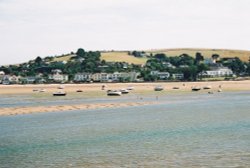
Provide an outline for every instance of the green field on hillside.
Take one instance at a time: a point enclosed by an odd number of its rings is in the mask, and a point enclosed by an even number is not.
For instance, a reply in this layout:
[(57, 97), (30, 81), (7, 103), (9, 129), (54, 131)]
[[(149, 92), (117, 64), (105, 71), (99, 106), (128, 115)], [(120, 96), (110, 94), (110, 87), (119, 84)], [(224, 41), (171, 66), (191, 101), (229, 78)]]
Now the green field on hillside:
[[(213, 49), (212, 49), (163, 49), (159, 50), (146, 50), (145, 52), (149, 54), (152, 53), (152, 54), (163, 53), (170, 57), (173, 56), (178, 56), (184, 53), (194, 57), (197, 52), (199, 52), (206, 58), (211, 58), (212, 54), (216, 54), (220, 55), (220, 58), (229, 57), (238, 57), (243, 61), (248, 62), (250, 55), (250, 51), (236, 50)], [(139, 65), (145, 64), (148, 59), (148, 58), (145, 57), (141, 58), (135, 57), (131, 55), (128, 55), (128, 51), (112, 51), (108, 52), (101, 52), (101, 59), (106, 61), (109, 62), (124, 62), (136, 64), (141, 64)], [(68, 61), (73, 56), (71, 55), (64, 55), (66, 56), (55, 57), (53, 61)]]
[(234, 50), (216, 49), (163, 49), (161, 50), (156, 50), (146, 51), (147, 53), (151, 53), (155, 54), (158, 53), (164, 53), (168, 56), (178, 56), (184, 53), (194, 57), (197, 52), (199, 52), (206, 58), (212, 58), (210, 57), (214, 54), (216, 54), (220, 55), (220, 58), (229, 57), (238, 57), (243, 61), (247, 62), (249, 59), (250, 55), (250, 51), (238, 50)]

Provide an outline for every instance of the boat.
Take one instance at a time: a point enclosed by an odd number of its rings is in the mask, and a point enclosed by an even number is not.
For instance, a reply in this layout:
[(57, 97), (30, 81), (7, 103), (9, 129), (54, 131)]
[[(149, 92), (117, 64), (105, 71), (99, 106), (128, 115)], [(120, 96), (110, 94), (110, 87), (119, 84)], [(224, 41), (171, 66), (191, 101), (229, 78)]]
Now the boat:
[(209, 91), (208, 94), (213, 94), (213, 92), (211, 91)]
[(165, 89), (161, 86), (156, 86), (154, 89), (154, 91), (161, 91)]
[(121, 91), (113, 90), (108, 90), (107, 93), (108, 96), (121, 96), (122, 94), (122, 92)]
[(179, 87), (173, 87), (173, 89), (179, 89)]
[(57, 91), (53, 93), (53, 96), (66, 96), (66, 92), (64, 91)]
[(39, 92), (45, 92), (47, 90), (45, 89), (40, 89)]
[(192, 87), (192, 91), (197, 91), (201, 90), (201, 88), (196, 86), (194, 87)]
[(222, 89), (218, 89), (218, 92), (222, 92)]
[(62, 89), (66, 88), (62, 85), (58, 86), (58, 89)]
[(133, 86), (129, 86), (128, 85), (127, 90), (134, 90), (134, 87)]
[(210, 86), (204, 86), (203, 88), (204, 90), (213, 88)]
[(119, 91), (123, 94), (128, 94), (129, 92), (129, 90), (127, 89), (122, 89)]
[(77, 90), (75, 91), (77, 92), (84, 92), (80, 89), (79, 89)]

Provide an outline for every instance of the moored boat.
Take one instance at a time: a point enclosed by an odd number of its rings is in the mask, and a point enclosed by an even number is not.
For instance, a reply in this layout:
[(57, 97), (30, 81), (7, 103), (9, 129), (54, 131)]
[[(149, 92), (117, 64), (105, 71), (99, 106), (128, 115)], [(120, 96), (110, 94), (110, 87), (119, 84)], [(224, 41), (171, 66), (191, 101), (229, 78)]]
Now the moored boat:
[(108, 90), (107, 93), (108, 96), (121, 96), (122, 92), (121, 91), (113, 90)]
[(129, 90), (127, 89), (122, 89), (119, 91), (123, 94), (128, 94), (129, 92)]
[(66, 96), (66, 92), (64, 91), (55, 91), (57, 92), (53, 92), (53, 96)]
[(192, 86), (192, 91), (197, 91), (201, 90), (201, 88), (197, 86), (193, 87)]
[(161, 86), (156, 86), (154, 89), (154, 91), (161, 91), (165, 89)]
[(127, 90), (134, 90), (134, 87), (133, 86), (129, 86), (128, 85)]
[(203, 88), (204, 90), (213, 88), (210, 86), (204, 86)]

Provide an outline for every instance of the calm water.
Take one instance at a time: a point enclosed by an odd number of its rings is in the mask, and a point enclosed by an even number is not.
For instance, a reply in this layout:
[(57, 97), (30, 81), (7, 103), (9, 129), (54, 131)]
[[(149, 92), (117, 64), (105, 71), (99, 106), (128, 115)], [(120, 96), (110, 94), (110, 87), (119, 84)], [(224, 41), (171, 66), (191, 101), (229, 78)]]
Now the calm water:
[[(118, 167), (212, 167), (250, 167), (250, 92), (245, 93), (238, 92), (234, 93), (217, 93), (212, 95), (195, 93), (184, 95), (169, 95), (159, 97), (160, 104), (140, 107), (133, 107), (104, 109), (84, 111), (78, 111), (59, 113), (49, 113), (0, 117), (0, 167), (16, 168), (45, 167)], [(139, 101), (143, 101), (153, 99), (152, 96)], [(13, 97), (8, 100), (14, 100), (19, 98)], [(117, 97), (111, 101), (119, 101)], [(105, 101), (96, 99), (92, 101)], [(7, 100), (6, 97), (1, 100)]]

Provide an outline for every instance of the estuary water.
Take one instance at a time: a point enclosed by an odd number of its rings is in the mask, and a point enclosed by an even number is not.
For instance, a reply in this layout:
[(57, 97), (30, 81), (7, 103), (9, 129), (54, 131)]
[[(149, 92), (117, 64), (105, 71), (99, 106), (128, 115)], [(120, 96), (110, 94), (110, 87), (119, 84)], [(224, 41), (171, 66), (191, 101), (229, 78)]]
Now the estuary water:
[[(250, 92), (229, 92), (227, 93), (203, 94), (195, 93), (179, 95), (162, 95), (156, 98), (148, 97), (138, 101), (154, 100), (159, 102), (159, 104), (141, 106), (78, 111), (58, 112), (11, 116), (4, 116), (0, 117), (0, 168), (12, 168), (69, 167), (113, 168), (114, 167), (185, 167), (233, 167), (237, 168), (244, 167), (250, 167)], [(13, 97), (5, 98), (0, 102), (5, 102), (5, 106), (12, 106), (6, 102), (13, 101), (18, 106), (17, 98)], [(120, 98), (113, 98), (105, 101), (119, 101)], [(105, 100), (88, 100), (88, 103)], [(122, 101), (127, 101), (125, 96)]]

